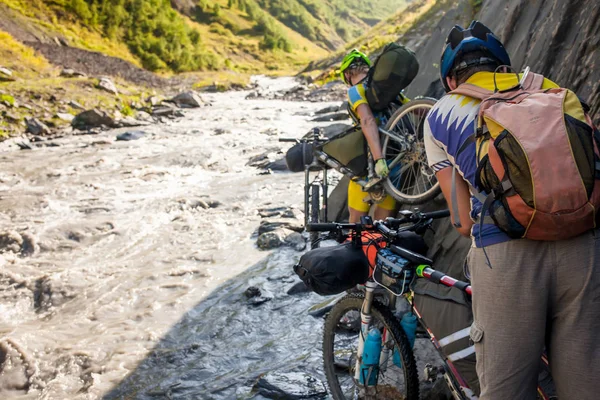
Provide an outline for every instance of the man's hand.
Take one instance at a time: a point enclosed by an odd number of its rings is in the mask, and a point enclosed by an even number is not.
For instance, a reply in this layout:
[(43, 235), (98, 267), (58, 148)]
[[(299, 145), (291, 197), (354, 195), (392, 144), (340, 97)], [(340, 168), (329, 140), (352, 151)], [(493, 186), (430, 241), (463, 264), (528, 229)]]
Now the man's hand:
[(389, 174), (389, 169), (387, 163), (385, 159), (381, 158), (381, 159), (377, 160), (375, 166), (375, 171), (378, 176), (382, 178), (386, 178)]

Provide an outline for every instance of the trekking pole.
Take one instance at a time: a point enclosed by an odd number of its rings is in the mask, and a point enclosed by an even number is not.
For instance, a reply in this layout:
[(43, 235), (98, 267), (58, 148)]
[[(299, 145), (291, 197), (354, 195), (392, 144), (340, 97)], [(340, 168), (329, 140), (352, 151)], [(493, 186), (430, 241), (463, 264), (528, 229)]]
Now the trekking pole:
[(419, 265), (416, 270), (417, 276), (428, 279), (430, 281), (436, 283), (440, 283), (448, 287), (455, 287), (465, 292), (469, 295), (472, 295), (472, 290), (471, 286), (466, 282), (460, 281), (433, 269), (426, 265)]

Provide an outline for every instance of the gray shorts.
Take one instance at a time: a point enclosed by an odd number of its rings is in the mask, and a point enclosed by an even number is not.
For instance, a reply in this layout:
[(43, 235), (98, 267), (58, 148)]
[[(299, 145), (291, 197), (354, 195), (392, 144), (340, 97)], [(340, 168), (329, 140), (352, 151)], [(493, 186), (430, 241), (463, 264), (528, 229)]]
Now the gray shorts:
[(472, 281), (474, 322), (471, 329), (471, 338), (475, 344), (478, 376), (481, 384), (481, 400), (505, 400), (536, 399), (536, 389), (541, 353), (547, 347), (551, 369), (559, 400), (592, 400), (600, 398), (600, 231), (591, 231), (572, 239), (552, 242), (521, 239), (485, 247), (492, 268), (488, 267), (483, 249), (472, 248), (467, 259)]

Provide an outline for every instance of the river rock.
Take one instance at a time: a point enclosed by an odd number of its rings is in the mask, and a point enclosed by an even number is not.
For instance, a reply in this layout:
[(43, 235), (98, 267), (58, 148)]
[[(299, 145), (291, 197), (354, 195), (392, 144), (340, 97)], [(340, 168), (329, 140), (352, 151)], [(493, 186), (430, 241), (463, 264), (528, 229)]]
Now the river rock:
[(116, 125), (114, 119), (110, 117), (108, 113), (96, 109), (92, 109), (83, 112), (79, 114), (73, 119), (72, 124), (73, 127), (82, 130), (90, 128), (99, 127), (103, 125), (110, 127), (114, 127)]
[(276, 160), (268, 163), (264, 168), (269, 170), (276, 171), (288, 171), (289, 169), (286, 162), (285, 158), (280, 158)]
[(117, 121), (116, 122), (117, 125), (121, 127), (128, 127), (145, 126), (150, 125), (150, 122), (141, 120), (129, 116), (125, 116), (127, 117), (121, 118)]
[(161, 103), (160, 99), (156, 96), (152, 95), (154, 96), (150, 96), (146, 99), (146, 103), (148, 103), (153, 107), (158, 105)]
[(75, 101), (71, 100), (70, 102), (69, 100), (68, 106), (72, 107), (72, 108), (83, 111), (85, 110), (85, 106), (84, 108), (82, 105)]
[(304, 238), (301, 233), (295, 232), (293, 232), (286, 236), (284, 240), (286, 245), (287, 245), (293, 248), (297, 251), (304, 251), (306, 248), (306, 242)]
[(129, 131), (123, 133), (116, 136), (116, 140), (119, 141), (131, 141), (140, 139), (145, 136), (146, 133), (142, 131)]
[(315, 112), (315, 114), (319, 115), (322, 114), (327, 114), (336, 112), (340, 110), (340, 106), (330, 106), (323, 108)]
[(72, 122), (75, 117), (75, 116), (69, 113), (61, 113), (60, 112), (56, 113), (56, 115), (57, 118), (67, 122)]
[(9, 112), (5, 112), (4, 115), (4, 117), (7, 121), (12, 122), (18, 122), (22, 120), (22, 117), (14, 113)]
[(340, 113), (335, 113), (323, 115), (312, 119), (311, 121), (316, 122), (338, 121), (345, 120), (349, 118), (349, 114), (346, 112), (338, 112)]
[(180, 106), (187, 106), (196, 108), (201, 107), (204, 103), (198, 94), (192, 91), (187, 91), (181, 93), (170, 99), (170, 102), (174, 103)]
[(0, 253), (9, 252), (16, 253), (20, 253), (23, 242), (23, 237), (17, 231), (13, 231), (0, 232)]
[(275, 371), (267, 373), (259, 378), (252, 391), (269, 399), (307, 399), (324, 398), (327, 394), (327, 390), (325, 384), (320, 380), (305, 372), (279, 372)]
[(62, 77), (71, 78), (80, 77), (84, 77), (87, 75), (83, 73), (70, 68), (65, 68), (61, 71), (60, 76)]
[(296, 283), (289, 288), (286, 293), (289, 295), (293, 295), (297, 294), (306, 293), (310, 291), (309, 287), (303, 282), (301, 281)]
[(106, 77), (102, 77), (99, 82), (97, 86), (98, 88), (110, 93), (117, 95), (119, 94), (118, 90), (112, 80)]
[(31, 234), (25, 231), (21, 236), (23, 240), (21, 247), (21, 256), (31, 256), (39, 251), (39, 246), (35, 237)]
[(286, 243), (282, 237), (281, 230), (279, 231), (271, 231), (260, 234), (257, 240), (257, 246), (262, 250), (268, 250), (280, 247)]
[(27, 127), (27, 132), (31, 133), (35, 135), (42, 135), (50, 133), (50, 128), (45, 124), (36, 118), (26, 118), (25, 123), (26, 121)]
[(0, 67), (0, 81), (15, 81), (15, 78), (11, 75), (13, 75), (12, 71), (9, 69), (4, 67)]
[(267, 232), (271, 232), (281, 228), (286, 229), (300, 233), (304, 230), (303, 222), (298, 220), (292, 220), (288, 219), (269, 220), (265, 220), (261, 221), (258, 230), (259, 235)]

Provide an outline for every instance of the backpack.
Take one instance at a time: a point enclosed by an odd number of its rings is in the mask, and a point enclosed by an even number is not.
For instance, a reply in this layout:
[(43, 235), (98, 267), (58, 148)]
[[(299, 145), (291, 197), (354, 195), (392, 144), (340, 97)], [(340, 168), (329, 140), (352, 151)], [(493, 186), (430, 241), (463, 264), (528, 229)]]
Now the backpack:
[[(475, 134), (465, 140), (458, 151), (456, 157), (470, 145), (476, 143), (477, 170), (475, 175), (476, 185), (482, 192), (471, 188), (472, 193), (483, 203), (480, 220), (480, 232), (484, 222), (493, 223), (512, 238), (526, 238), (536, 240), (561, 240), (571, 238), (595, 227), (596, 215), (595, 211), (600, 205), (600, 178), (599, 135), (583, 105), (574, 92), (563, 88), (541, 90), (544, 79), (542, 75), (530, 73), (527, 67), (518, 86), (509, 90), (492, 92), (470, 84), (463, 84), (449, 94), (463, 95), (482, 100), (478, 114)], [(452, 194), (453, 214), (458, 217), (455, 184), (456, 168), (453, 172)], [(460, 226), (460, 222), (455, 220), (455, 226)]]
[(381, 111), (387, 108), (390, 103), (395, 100), (401, 91), (409, 85), (416, 76), (419, 70), (419, 64), (415, 55), (412, 51), (405, 47), (392, 42), (385, 46), (381, 54), (377, 59), (374, 65), (369, 71), (366, 84), (366, 89), (365, 94), (370, 108), (375, 111)]

